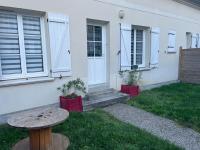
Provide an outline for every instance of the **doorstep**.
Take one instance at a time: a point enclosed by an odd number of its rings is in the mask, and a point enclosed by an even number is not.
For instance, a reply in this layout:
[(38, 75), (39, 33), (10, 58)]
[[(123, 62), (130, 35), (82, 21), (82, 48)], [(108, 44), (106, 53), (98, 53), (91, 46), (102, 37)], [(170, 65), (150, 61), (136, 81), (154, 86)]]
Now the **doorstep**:
[(110, 105), (117, 103), (121, 103), (126, 102), (129, 98), (130, 97), (126, 94), (121, 93), (116, 90), (111, 88), (107, 88), (107, 89), (96, 90), (93, 92), (88, 93), (87, 98), (88, 99), (84, 99), (83, 104), (83, 110), (86, 111), (92, 110), (92, 109), (104, 107)]

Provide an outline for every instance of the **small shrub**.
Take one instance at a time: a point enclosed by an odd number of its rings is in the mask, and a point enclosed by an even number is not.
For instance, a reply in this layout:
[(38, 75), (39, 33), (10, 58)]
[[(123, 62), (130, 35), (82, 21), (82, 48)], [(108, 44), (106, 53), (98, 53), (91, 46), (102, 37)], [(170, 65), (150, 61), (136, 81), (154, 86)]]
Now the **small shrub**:
[(74, 98), (78, 96), (79, 92), (84, 93), (82, 94), (86, 94), (86, 88), (84, 83), (80, 78), (76, 78), (78, 79), (67, 82), (69, 83), (64, 84), (60, 87), (57, 88), (60, 92), (61, 90), (62, 96), (70, 98)]

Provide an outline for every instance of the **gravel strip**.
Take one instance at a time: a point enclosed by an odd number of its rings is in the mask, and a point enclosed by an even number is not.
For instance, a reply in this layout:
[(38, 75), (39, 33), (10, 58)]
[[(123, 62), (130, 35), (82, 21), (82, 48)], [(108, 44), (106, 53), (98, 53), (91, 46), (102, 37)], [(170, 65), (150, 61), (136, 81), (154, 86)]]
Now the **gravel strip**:
[(139, 128), (143, 129), (152, 134), (161, 138), (165, 140), (167, 140), (174, 144), (187, 150), (200, 150), (200, 134), (189, 128), (187, 128), (183, 127), (168, 119), (163, 118), (147, 112), (143, 110), (124, 104), (117, 104), (104, 108), (105, 109), (103, 110), (109, 113), (118, 119), (124, 122), (129, 123)]

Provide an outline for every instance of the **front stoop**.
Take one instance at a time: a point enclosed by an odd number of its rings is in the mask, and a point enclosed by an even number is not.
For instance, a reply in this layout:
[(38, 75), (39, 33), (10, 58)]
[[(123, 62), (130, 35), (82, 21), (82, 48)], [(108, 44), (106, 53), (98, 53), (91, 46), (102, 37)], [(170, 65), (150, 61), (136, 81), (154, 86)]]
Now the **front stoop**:
[(85, 99), (83, 102), (83, 110), (86, 111), (92, 110), (92, 109), (104, 107), (110, 105), (117, 103), (126, 102), (129, 98), (130, 97), (126, 94), (121, 93), (115, 90), (110, 88), (111, 89), (105, 89), (89, 93), (88, 95), (88, 99)]

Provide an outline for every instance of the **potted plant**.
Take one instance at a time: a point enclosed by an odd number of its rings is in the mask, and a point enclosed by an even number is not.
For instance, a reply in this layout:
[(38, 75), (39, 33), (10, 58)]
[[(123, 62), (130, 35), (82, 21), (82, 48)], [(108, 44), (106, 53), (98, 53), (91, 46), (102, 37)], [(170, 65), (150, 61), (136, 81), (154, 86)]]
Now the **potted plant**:
[(62, 96), (60, 96), (60, 107), (64, 109), (66, 109), (71, 112), (72, 111), (78, 112), (82, 112), (83, 110), (82, 100), (82, 96), (79, 95), (82, 94), (86, 94), (86, 88), (84, 83), (80, 78), (76, 78), (78, 79), (67, 82), (69, 83), (64, 84), (60, 87), (57, 88), (58, 90), (62, 92)]
[(138, 69), (138, 67), (136, 64), (133, 68), (133, 70), (128, 71), (130, 70), (120, 71), (119, 73), (121, 77), (122, 77), (125, 84), (122, 84), (121, 87), (121, 92), (124, 93), (129, 94), (131, 96), (135, 96), (139, 95), (140, 90), (139, 88), (139, 84), (138, 86), (139, 81), (141, 78), (141, 72), (140, 72), (136, 69)]

